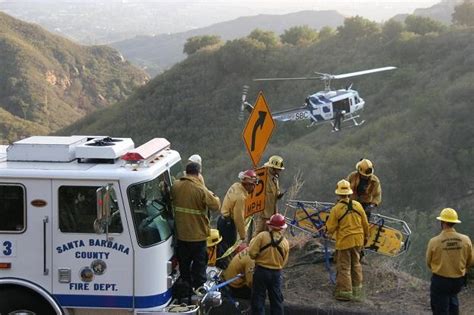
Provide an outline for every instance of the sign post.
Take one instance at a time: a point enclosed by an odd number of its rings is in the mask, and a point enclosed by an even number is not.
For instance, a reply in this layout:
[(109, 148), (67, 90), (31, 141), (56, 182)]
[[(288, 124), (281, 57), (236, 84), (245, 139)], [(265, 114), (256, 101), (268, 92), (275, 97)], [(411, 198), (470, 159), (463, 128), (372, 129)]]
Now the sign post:
[(244, 129), (242, 136), (248, 152), (255, 168), (256, 168), (261, 158), (275, 126), (272, 116), (262, 91), (260, 91), (254, 107), (247, 121), (246, 127)]

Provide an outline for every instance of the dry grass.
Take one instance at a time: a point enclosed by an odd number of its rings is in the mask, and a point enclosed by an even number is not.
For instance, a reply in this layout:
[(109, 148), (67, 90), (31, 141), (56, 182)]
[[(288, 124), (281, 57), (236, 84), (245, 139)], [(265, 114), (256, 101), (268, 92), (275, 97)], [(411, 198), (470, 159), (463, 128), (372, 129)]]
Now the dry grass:
[[(300, 170), (299, 169), (293, 177), (293, 183), (288, 190), (286, 196), (286, 200), (292, 200), (297, 199), (297, 197), (300, 191), (304, 184), (302, 171)], [(286, 217), (290, 208), (286, 205), (285, 208), (282, 214)]]
[(308, 234), (304, 233), (300, 233), (293, 235), (287, 232), (286, 236), (289, 242), (290, 248), (291, 249), (302, 249), (308, 242), (312, 237)]

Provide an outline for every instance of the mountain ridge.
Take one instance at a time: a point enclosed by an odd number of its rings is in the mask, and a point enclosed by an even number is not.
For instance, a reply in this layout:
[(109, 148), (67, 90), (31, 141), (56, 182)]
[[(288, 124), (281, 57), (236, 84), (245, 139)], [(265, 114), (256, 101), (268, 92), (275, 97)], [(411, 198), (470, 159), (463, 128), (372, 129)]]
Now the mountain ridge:
[(333, 10), (319, 11), (314, 11), (307, 10), (298, 12), (280, 15), (262, 14), (254, 16), (240, 17), (229, 21), (217, 23), (209, 26), (184, 32), (169, 34), (163, 34), (155, 36), (138, 36), (134, 38), (109, 44), (118, 50), (129, 60), (133, 63), (148, 68), (149, 74), (153, 76), (185, 58), (183, 51), (183, 47), (187, 39), (194, 36), (205, 35), (218, 35), (224, 40), (230, 40), (248, 35), (252, 31), (257, 28), (274, 32), (280, 35), (285, 30), (293, 26), (307, 25), (310, 27), (318, 30), (325, 26), (331, 27), (335, 28), (343, 23), (344, 16)]

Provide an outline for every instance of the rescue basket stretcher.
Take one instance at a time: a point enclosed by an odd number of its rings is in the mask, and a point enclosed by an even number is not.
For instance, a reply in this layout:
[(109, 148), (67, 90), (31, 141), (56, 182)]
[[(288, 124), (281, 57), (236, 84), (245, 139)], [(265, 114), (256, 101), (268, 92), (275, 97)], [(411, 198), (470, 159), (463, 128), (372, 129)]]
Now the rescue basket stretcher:
[[(407, 223), (402, 220), (382, 215), (376, 213), (372, 213), (369, 223), (369, 238), (365, 247), (366, 250), (393, 257), (397, 256), (407, 251), (409, 247), (411, 231)], [(325, 224), (329, 216), (330, 211), (334, 203), (314, 201), (293, 200), (289, 200), (286, 205), (293, 211), (292, 217), (286, 217), (286, 221), (292, 234), (297, 230), (310, 234), (314, 237), (326, 237), (325, 232)]]

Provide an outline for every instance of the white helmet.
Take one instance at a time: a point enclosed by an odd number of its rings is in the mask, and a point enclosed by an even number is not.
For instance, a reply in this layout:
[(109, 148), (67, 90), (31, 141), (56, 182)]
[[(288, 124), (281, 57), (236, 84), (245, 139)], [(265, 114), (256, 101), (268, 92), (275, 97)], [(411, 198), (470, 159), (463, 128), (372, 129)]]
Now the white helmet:
[(193, 162), (198, 164), (201, 165), (202, 165), (202, 160), (200, 156), (201, 155), (195, 154), (191, 156), (190, 156), (188, 160), (189, 162)]

